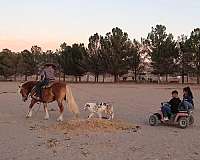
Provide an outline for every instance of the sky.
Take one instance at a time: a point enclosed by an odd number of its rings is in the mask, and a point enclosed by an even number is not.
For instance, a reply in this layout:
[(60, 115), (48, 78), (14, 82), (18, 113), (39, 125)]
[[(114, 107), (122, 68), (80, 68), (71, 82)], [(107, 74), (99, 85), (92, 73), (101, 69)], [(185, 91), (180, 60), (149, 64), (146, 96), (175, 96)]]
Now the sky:
[(96, 33), (103, 35), (111, 31), (113, 27), (118, 27), (129, 34), (129, 38), (140, 40), (141, 37), (146, 38), (152, 27), (158, 24), (166, 25), (168, 33), (173, 33), (174, 37), (177, 38), (177, 36), (182, 34), (189, 35), (194, 28), (200, 27), (200, 0), (0, 0), (0, 49), (7, 48), (17, 52), (25, 49), (29, 49), (34, 45), (38, 45), (44, 50), (52, 49), (51, 50), (59, 49), (60, 44), (64, 42), (70, 45), (74, 43), (83, 43), (87, 46), (89, 37)]

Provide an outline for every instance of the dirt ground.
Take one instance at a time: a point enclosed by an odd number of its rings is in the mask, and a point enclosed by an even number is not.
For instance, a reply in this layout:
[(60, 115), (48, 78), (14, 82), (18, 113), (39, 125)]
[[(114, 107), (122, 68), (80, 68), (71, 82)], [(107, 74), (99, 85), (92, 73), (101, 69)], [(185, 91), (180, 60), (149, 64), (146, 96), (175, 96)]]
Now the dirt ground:
[[(87, 118), (88, 113), (83, 110), (84, 103), (89, 102), (104, 101), (114, 103), (115, 119), (141, 126), (141, 129), (134, 131), (98, 132), (65, 132), (47, 129), (57, 124), (56, 119), (59, 113), (56, 103), (49, 104), (50, 120), (43, 120), (44, 116), (43, 108), (41, 106), (37, 112), (39, 105), (35, 105), (35, 111), (32, 118), (26, 120), (25, 116), (28, 109), (28, 103), (21, 102), (21, 97), (14, 93), (17, 89), (18, 83), (10, 82), (0, 82), (0, 92), (8, 91), (9, 93), (0, 94), (0, 160), (76, 160), (80, 159), (95, 160), (109, 160), (113, 159), (118, 160), (200, 160), (200, 111), (199, 107), (200, 103), (200, 87), (196, 86), (192, 86), (195, 99), (195, 111), (194, 113), (195, 121), (194, 125), (185, 129), (181, 129), (175, 126), (165, 126), (161, 125), (156, 127), (152, 127), (148, 125), (148, 116), (159, 109), (161, 101), (166, 101), (170, 98), (172, 89), (177, 89), (182, 97), (182, 85), (146, 85), (124, 84), (69, 84), (72, 88), (73, 94), (80, 108), (82, 119)], [(65, 109), (64, 121), (70, 120), (74, 117)]]

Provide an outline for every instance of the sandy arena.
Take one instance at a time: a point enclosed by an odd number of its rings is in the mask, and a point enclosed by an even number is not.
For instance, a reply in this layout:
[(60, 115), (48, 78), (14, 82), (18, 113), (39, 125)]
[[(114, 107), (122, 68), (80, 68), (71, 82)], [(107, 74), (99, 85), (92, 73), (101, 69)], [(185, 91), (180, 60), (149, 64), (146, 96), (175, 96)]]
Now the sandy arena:
[[(74, 132), (69, 132), (65, 130), (56, 129), (55, 125), (62, 125), (55, 121), (59, 114), (56, 103), (49, 104), (49, 108), (50, 120), (44, 120), (44, 113), (42, 105), (37, 113), (39, 104), (35, 106), (35, 110), (31, 119), (26, 119), (25, 116), (28, 109), (29, 102), (22, 102), (21, 97), (15, 93), (17, 91), (18, 83), (12, 82), (0, 82), (0, 92), (11, 92), (0, 94), (0, 160), (85, 160), (83, 159), (92, 160), (151, 160), (200, 160), (200, 154), (200, 93), (199, 91), (200, 87), (196, 86), (191, 87), (194, 94), (195, 108), (194, 115), (195, 121), (194, 125), (185, 129), (181, 129), (175, 126), (163, 126), (151, 127), (148, 123), (148, 116), (159, 109), (161, 101), (166, 101), (170, 98), (172, 89), (177, 89), (182, 99), (182, 89), (185, 85), (152, 85), (118, 84), (69, 84), (72, 88), (73, 94), (80, 108), (81, 115), (81, 119), (87, 119), (88, 113), (83, 110), (84, 103), (88, 102), (105, 101), (113, 103), (114, 107), (116, 121), (118, 120), (139, 126), (141, 128), (130, 130), (122, 129), (118, 131), (95, 131), (81, 132), (81, 130)], [(64, 123), (74, 118), (65, 107)]]

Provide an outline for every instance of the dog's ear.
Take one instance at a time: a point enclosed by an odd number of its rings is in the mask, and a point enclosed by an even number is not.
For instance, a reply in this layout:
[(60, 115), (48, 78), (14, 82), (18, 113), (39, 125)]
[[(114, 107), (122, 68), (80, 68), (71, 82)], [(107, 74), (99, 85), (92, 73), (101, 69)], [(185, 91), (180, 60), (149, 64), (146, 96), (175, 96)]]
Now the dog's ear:
[(86, 107), (90, 107), (90, 105), (88, 104), (86, 104)]

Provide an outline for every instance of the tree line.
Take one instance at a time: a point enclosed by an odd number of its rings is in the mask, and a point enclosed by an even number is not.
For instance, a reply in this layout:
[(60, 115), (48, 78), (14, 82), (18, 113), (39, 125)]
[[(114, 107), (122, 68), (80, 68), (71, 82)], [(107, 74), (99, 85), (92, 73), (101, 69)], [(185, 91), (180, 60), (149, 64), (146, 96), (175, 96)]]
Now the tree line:
[(189, 37), (183, 35), (179, 36), (176, 41), (171, 33), (167, 33), (166, 27), (163, 25), (158, 25), (152, 27), (146, 38), (143, 38), (139, 41), (135, 39), (131, 40), (126, 32), (117, 27), (112, 29), (112, 31), (103, 36), (97, 33), (89, 37), (89, 42), (87, 47), (82, 44), (67, 45), (65, 42), (61, 44), (59, 49), (54, 52), (50, 50), (43, 52), (40, 46), (34, 46), (29, 50), (26, 49), (20, 52), (13, 52), (8, 49), (3, 49), (0, 53), (0, 76), (6, 80), (12, 77), (16, 80), (17, 76), (24, 76), (26, 81), (28, 76), (36, 75), (36, 79), (38, 79), (38, 74), (40, 67), (45, 63), (53, 63), (57, 65), (59, 79), (63, 77), (64, 81), (67, 74), (75, 77), (76, 81), (80, 81), (82, 76), (89, 72), (95, 76), (95, 82), (99, 82), (99, 75), (103, 76), (103, 82), (107, 74), (114, 76), (113, 77), (115, 82), (119, 81), (119, 77), (125, 74), (130, 70), (133, 72), (134, 81), (138, 81), (138, 75), (145, 73), (147, 64), (151, 69), (147, 71), (159, 77), (161, 76), (165, 76), (167, 82), (169, 74), (170, 75), (182, 76), (182, 83), (184, 83), (185, 77), (193, 76), (197, 78), (197, 83), (200, 84), (200, 28), (197, 28), (192, 31)]

